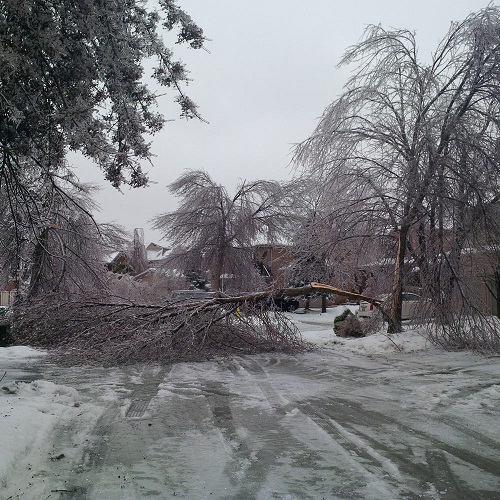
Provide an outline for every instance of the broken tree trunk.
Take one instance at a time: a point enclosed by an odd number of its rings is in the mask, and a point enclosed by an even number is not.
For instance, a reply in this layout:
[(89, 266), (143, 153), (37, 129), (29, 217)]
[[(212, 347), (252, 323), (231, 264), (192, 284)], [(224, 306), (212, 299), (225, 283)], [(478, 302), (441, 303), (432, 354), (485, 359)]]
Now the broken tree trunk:
[(223, 303), (258, 302), (280, 296), (296, 296), (307, 295), (313, 293), (328, 293), (348, 298), (352, 300), (363, 300), (379, 306), (383, 301), (368, 296), (348, 291), (326, 284), (315, 282), (311, 282), (310, 284), (303, 287), (284, 288), (267, 291), (258, 292), (232, 297), (218, 297), (213, 299), (214, 302)]

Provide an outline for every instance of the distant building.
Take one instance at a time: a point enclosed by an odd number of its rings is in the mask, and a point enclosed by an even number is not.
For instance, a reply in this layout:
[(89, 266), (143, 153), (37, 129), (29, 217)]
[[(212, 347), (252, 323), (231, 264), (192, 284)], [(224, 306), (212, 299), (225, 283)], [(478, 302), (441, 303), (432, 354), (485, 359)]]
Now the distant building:
[(160, 267), (164, 264), (169, 253), (171, 249), (162, 246), (155, 243), (149, 243), (146, 248), (146, 252), (148, 264), (149, 267), (156, 268)]
[(116, 251), (107, 255), (105, 259), (105, 266), (108, 271), (115, 273), (126, 274), (130, 272), (131, 270), (129, 258), (124, 252), (120, 251)]
[(276, 244), (259, 244), (254, 247), (254, 252), (255, 258), (259, 267), (260, 274), (266, 278), (266, 281), (282, 287), (288, 285), (288, 273), (290, 265), (292, 262), (292, 257), (289, 246)]

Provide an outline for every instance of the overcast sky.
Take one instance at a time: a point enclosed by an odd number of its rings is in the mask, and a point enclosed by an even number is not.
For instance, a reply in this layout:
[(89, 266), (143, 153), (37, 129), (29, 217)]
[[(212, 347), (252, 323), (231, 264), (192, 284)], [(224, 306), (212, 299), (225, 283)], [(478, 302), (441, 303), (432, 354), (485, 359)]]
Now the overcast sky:
[(152, 184), (148, 188), (134, 189), (123, 188), (123, 194), (106, 185), (98, 168), (93, 164), (79, 161), (78, 174), (83, 181), (94, 181), (103, 187), (96, 199), (103, 209), (96, 219), (103, 222), (116, 222), (131, 230), (137, 227), (144, 228), (146, 245), (151, 241), (160, 242), (161, 235), (149, 229), (149, 220), (157, 214), (175, 209), (177, 201), (165, 187), (187, 169), (205, 169), (217, 183), (224, 185), (231, 191), (240, 179), (289, 179), (293, 173), (290, 165), (292, 146), (310, 136), (325, 107), (340, 94), (349, 74), (349, 68), (336, 68), (345, 49), (358, 41), (367, 25), (380, 24), (385, 28), (402, 28), (416, 31), (422, 59), (429, 59), (430, 53), (447, 31), (452, 21), (457, 21), (488, 5), (484, 0), (309, 0), (178, 0), (178, 5), (188, 12), (210, 40), (205, 44), (209, 51), (174, 48), (175, 52), (189, 68), (192, 81), (185, 91), (199, 105), (200, 113), (209, 123), (181, 119), (173, 94), (166, 94), (160, 101), (160, 109), (169, 121), (162, 132), (153, 137), (154, 167), (147, 167)]

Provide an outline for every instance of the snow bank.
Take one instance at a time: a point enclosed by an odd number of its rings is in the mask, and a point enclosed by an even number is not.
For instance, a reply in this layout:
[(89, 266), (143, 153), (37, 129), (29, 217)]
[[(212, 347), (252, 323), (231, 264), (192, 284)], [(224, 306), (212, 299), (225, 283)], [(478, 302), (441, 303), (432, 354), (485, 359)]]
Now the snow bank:
[[(89, 404), (82, 404), (79, 393), (73, 388), (42, 380), (37, 380), (30, 383), (17, 382), (0, 383), (0, 414), (2, 418), (2, 428), (0, 434), (0, 491), (9, 498), (41, 498), (44, 493), (44, 479), (39, 477), (41, 471), (49, 471), (54, 468), (55, 462), (65, 457), (74, 457), (79, 451), (79, 446), (83, 444), (88, 435), (89, 427), (93, 425), (102, 411), (96, 406)], [(57, 449), (55, 445), (54, 434), (62, 428), (72, 429), (72, 448)], [(28, 359), (37, 354), (26, 348), (0, 349), (2, 361), (11, 353), (15, 359), (20, 360), (22, 353), (26, 354)], [(35, 478), (34, 471), (38, 471)]]
[(13, 361), (22, 361), (27, 363), (38, 358), (46, 356), (47, 352), (42, 350), (34, 349), (30, 347), (22, 346), (14, 346), (12, 347), (0, 348), (0, 370), (3, 370), (9, 364)]
[(30, 456), (34, 456), (33, 450), (37, 450), (36, 456), (50, 455), (50, 450), (44, 450), (47, 435), (58, 421), (73, 419), (76, 411), (75, 407), (78, 403), (78, 394), (75, 390), (68, 387), (56, 385), (50, 382), (38, 380), (29, 384), (21, 383), (11, 383), (2, 386), (2, 392), (0, 396), (0, 409), (2, 417), (4, 431), (6, 426), (11, 432), (0, 432), (0, 439), (0, 476), (4, 481), (23, 460), (30, 450)]

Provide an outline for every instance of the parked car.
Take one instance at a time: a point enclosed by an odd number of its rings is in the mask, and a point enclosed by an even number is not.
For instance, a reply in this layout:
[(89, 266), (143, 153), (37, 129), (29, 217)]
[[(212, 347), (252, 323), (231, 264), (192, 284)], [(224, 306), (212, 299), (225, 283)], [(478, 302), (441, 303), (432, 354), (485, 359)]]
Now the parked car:
[[(420, 296), (414, 293), (408, 292), (402, 292), (402, 320), (414, 319), (417, 315), (420, 301)], [(378, 298), (378, 299), (384, 302), (378, 307), (373, 304), (366, 301), (360, 301), (359, 307), (357, 313), (358, 317), (363, 318), (371, 317), (380, 307), (389, 308), (388, 300), (390, 299), (390, 295), (384, 295)]]
[(293, 297), (281, 296), (277, 296), (273, 298), (276, 309), (285, 312), (293, 312), (299, 308), (299, 301)]

